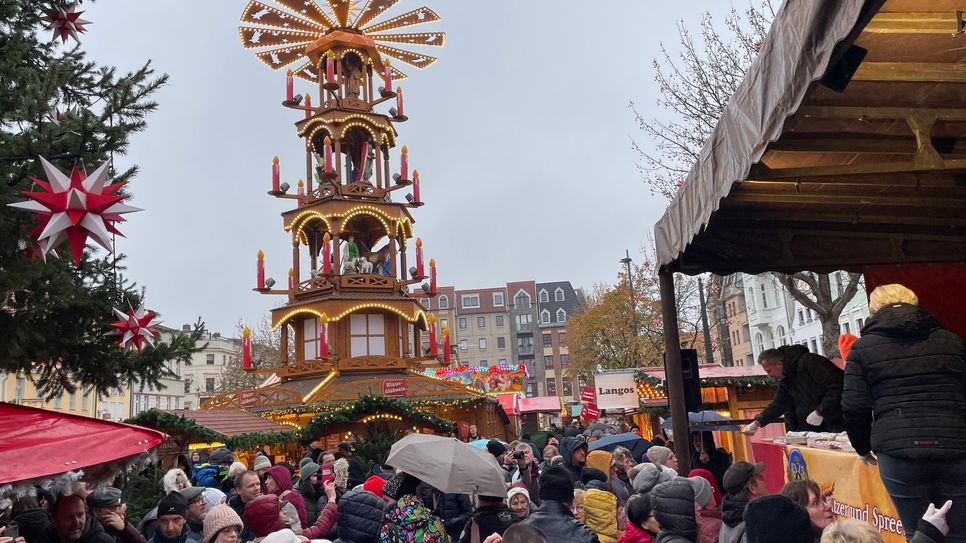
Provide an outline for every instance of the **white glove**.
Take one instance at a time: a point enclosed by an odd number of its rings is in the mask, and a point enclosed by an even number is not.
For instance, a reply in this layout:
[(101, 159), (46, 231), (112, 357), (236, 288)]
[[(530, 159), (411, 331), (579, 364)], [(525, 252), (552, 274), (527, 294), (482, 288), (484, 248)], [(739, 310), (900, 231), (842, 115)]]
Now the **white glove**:
[(809, 425), (816, 426), (816, 427), (821, 425), (824, 419), (824, 417), (815, 410), (806, 417), (806, 421)]
[(860, 455), (862, 462), (867, 466), (878, 466), (878, 461), (874, 454), (871, 452), (865, 455)]
[(948, 535), (949, 527), (946, 520), (946, 516), (952, 505), (952, 500), (947, 500), (940, 509), (936, 509), (935, 505), (930, 503), (926, 511), (922, 517), (922, 519), (937, 528), (944, 536)]
[(750, 436), (755, 434), (760, 428), (760, 424), (757, 420), (750, 423), (742, 429), (742, 433)]

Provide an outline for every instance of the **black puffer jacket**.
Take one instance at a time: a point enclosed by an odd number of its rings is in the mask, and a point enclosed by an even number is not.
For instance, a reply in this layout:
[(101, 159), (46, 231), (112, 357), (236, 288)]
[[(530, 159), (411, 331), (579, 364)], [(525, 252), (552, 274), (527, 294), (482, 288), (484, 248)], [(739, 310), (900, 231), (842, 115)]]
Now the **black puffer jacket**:
[[(778, 421), (782, 416), (791, 413), (794, 419), (785, 421), (790, 430), (839, 432), (844, 430), (841, 402), (843, 386), (844, 372), (823, 356), (809, 352), (806, 347), (799, 345), (792, 345), (777, 348), (784, 353), (784, 377), (780, 380), (774, 400), (754, 418), (763, 426)], [(806, 419), (809, 414), (816, 409), (824, 418), (822, 425), (817, 427), (807, 424)]]
[(44, 539), (46, 531), (50, 528), (50, 521), (47, 511), (43, 509), (37, 508), (23, 511), (12, 518), (18, 524), (20, 536), (24, 537), (27, 543), (40, 543)]
[(694, 508), (694, 492), (690, 484), (685, 479), (680, 478), (658, 484), (651, 492), (651, 501), (655, 518), (661, 526), (656, 539), (656, 543), (695, 543), (697, 539), (697, 525)]
[[(466, 524), (458, 541), (461, 543), (470, 543), (472, 538), (472, 526), (474, 522), (478, 525), (480, 538), (481, 541), (493, 533), (497, 533), (502, 536), (504, 532), (507, 528), (520, 520), (518, 516), (510, 510), (505, 503), (500, 503), (480, 505)], [(457, 538), (452, 541), (456, 542)]]
[(559, 543), (600, 543), (597, 535), (576, 519), (569, 508), (559, 501), (551, 500), (544, 500), (540, 507), (526, 518), (523, 522), (534, 527), (543, 534), (548, 542)]
[(468, 496), (459, 494), (445, 494), (427, 485), (421, 485), (418, 490), (421, 501), (438, 517), (443, 521), (444, 527), (452, 540), (457, 540), (473, 512), (471, 503)]
[(339, 535), (334, 543), (370, 543), (378, 540), (380, 528), (384, 517), (384, 503), (382, 499), (374, 494), (360, 489), (348, 492), (338, 502), (338, 516), (336, 522), (336, 528)]
[(922, 308), (907, 304), (894, 304), (882, 308), (868, 320), (862, 331), (862, 336), (852, 346), (847, 362), (843, 403), (850, 441), (858, 454), (867, 454), (870, 450), (912, 460), (936, 460), (960, 458), (966, 453), (966, 365), (963, 341), (954, 333), (941, 327), (938, 321)]

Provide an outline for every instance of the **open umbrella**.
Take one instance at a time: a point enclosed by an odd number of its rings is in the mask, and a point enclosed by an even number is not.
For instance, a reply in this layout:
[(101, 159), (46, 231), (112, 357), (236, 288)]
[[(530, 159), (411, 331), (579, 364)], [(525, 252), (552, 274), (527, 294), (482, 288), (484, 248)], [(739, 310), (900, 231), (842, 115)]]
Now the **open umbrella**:
[(488, 439), (477, 439), (479, 440), (472, 441), (467, 443), (469, 446), (480, 449), (486, 449), (487, 444), (492, 440)]
[(644, 454), (651, 444), (645, 440), (637, 433), (627, 433), (605, 436), (598, 439), (589, 444), (588, 451), (599, 450), (610, 452), (614, 451), (618, 446), (622, 446), (630, 450), (633, 458), (638, 459)]
[(447, 494), (474, 494), (498, 497), (506, 497), (503, 471), (497, 463), (495, 457), (486, 451), (471, 446), (455, 438), (442, 437), (425, 434), (415, 433), (404, 437), (392, 445), (386, 463), (417, 478), (440, 491)]
[(589, 437), (598, 432), (604, 435), (614, 435), (618, 433), (618, 429), (615, 425), (606, 423), (594, 423), (584, 430), (583, 435)]
[[(698, 412), (689, 412), (688, 414), (690, 431), (740, 431), (739, 425), (711, 425), (705, 423), (712, 422), (731, 422), (731, 419), (713, 411), (706, 410)], [(673, 429), (671, 418), (667, 418), (662, 425), (662, 429)]]

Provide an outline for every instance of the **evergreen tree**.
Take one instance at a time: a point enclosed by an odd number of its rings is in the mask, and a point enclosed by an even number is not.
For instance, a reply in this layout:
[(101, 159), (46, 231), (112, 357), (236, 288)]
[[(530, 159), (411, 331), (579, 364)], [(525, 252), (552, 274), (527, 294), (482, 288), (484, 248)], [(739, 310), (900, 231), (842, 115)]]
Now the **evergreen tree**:
[[(63, 249), (61, 259), (32, 260), (24, 254), (31, 241), (26, 234), (37, 224), (35, 214), (6, 206), (24, 199), (20, 192), (36, 189), (29, 177), (45, 178), (38, 157), (44, 156), (65, 173), (80, 163), (92, 168), (126, 153), (130, 137), (146, 127), (146, 115), (158, 107), (152, 96), (167, 82), (167, 76), (156, 74), (149, 61), (133, 73), (119, 74), (116, 68), (87, 60), (81, 48), (50, 41), (41, 19), (49, 5), (28, 0), (0, 0), (0, 135), (0, 371), (20, 372), (32, 379), (47, 399), (82, 387), (101, 394), (130, 381), (159, 385), (158, 380), (167, 374), (165, 360), (188, 360), (204, 325), (199, 321), (194, 331), (140, 352), (125, 353), (115, 345), (115, 338), (104, 336), (114, 318), (112, 308), (140, 304), (143, 293), (123, 276), (122, 257), (86, 252), (76, 267)], [(111, 168), (112, 179), (130, 179), (136, 172), (136, 166), (117, 172)], [(57, 124), (55, 110), (62, 112)]]

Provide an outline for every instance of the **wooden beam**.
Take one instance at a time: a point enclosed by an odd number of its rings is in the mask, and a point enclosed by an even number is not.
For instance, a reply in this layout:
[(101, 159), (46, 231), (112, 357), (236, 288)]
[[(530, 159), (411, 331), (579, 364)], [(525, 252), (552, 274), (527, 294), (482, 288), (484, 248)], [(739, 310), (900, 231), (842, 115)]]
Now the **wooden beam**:
[(933, 116), (937, 119), (944, 120), (966, 121), (966, 108), (957, 107), (941, 108), (907, 107), (855, 106), (824, 106), (806, 105), (798, 109), (794, 115), (809, 118), (848, 119), (880, 120), (905, 119), (912, 115), (920, 115)]
[[(832, 135), (825, 133), (797, 133), (787, 134), (777, 141), (769, 145), (768, 150), (778, 152), (832, 153), (839, 154), (906, 154), (911, 155), (916, 152), (917, 143), (915, 138), (900, 136), (871, 136), (864, 134), (846, 134)], [(966, 141), (950, 138), (933, 138), (933, 143), (945, 158), (966, 158)]]
[(845, 176), (871, 174), (886, 174), (928, 172), (953, 172), (966, 171), (966, 159), (941, 160), (941, 166), (937, 167), (924, 166), (911, 161), (880, 162), (872, 163), (804, 167), (771, 169), (760, 163), (753, 166), (748, 177), (756, 179), (783, 179), (799, 177), (834, 176)]
[(966, 83), (966, 65), (949, 63), (893, 62), (863, 62), (858, 68), (853, 76), (851, 81), (913, 82)]
[(789, 191), (772, 192), (764, 191), (748, 192), (741, 191), (730, 194), (727, 198), (729, 204), (735, 206), (764, 203), (769, 204), (837, 205), (846, 206), (883, 206), (906, 207), (945, 208), (966, 209), (966, 197), (951, 198), (945, 197), (897, 196), (883, 196), (863, 194), (845, 194), (837, 195), (827, 194), (797, 193)]
[(964, 31), (962, 12), (950, 10), (945, 12), (881, 12), (876, 14), (863, 30), (864, 32), (890, 34), (944, 34), (956, 36)]
[(860, 190), (867, 190), (871, 188), (920, 189), (947, 189), (957, 194), (961, 193), (962, 189), (966, 189), (966, 181), (956, 175), (903, 173), (886, 177), (879, 175), (866, 175), (794, 178), (776, 179), (750, 179), (737, 183), (737, 187), (743, 187), (753, 190), (760, 186), (765, 187), (786, 187), (790, 186), (803, 187), (829, 186), (840, 187), (854, 187)]

